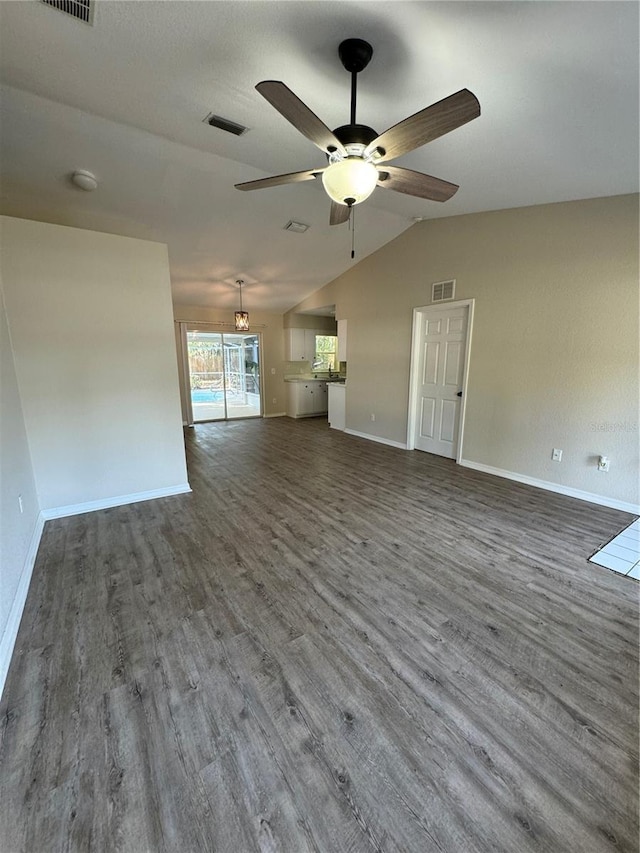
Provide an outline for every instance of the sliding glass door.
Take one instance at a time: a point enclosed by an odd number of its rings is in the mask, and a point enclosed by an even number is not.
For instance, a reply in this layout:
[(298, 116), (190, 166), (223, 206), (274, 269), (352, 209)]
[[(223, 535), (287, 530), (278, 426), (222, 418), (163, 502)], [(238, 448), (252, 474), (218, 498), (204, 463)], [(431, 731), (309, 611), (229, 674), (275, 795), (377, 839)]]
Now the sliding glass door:
[(205, 331), (199, 329), (187, 329), (187, 353), (193, 421), (197, 422), (261, 416), (259, 335), (248, 333), (226, 333)]

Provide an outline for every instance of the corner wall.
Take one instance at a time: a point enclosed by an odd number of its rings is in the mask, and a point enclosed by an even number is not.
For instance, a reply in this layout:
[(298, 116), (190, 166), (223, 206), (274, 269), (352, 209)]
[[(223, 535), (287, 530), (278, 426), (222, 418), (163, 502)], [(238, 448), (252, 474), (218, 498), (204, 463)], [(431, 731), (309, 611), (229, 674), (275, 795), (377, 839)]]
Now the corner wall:
[[(638, 196), (634, 194), (431, 220), (419, 223), (291, 310), (291, 314), (336, 302), (336, 317), (348, 319), (349, 377), (347, 400), (347, 429), (406, 444), (412, 316), (413, 308), (431, 304), (431, 283), (456, 278), (456, 299), (476, 299), (463, 454), (468, 463), (603, 497), (605, 501), (638, 505), (638, 249)], [(595, 456), (609, 455), (612, 469), (606, 474), (596, 471)], [(553, 447), (564, 450), (561, 464), (550, 461)]]
[(2, 270), (7, 315), (40, 509), (49, 517), (188, 490), (174, 347), (167, 248), (160, 244), (33, 221), (2, 217)]
[[(0, 592), (0, 694), (3, 688), (16, 637), (34, 562), (42, 526), (21, 402), (16, 378), (13, 354), (4, 303), (4, 295), (0, 276)], [(19, 496), (23, 502), (20, 510)]]

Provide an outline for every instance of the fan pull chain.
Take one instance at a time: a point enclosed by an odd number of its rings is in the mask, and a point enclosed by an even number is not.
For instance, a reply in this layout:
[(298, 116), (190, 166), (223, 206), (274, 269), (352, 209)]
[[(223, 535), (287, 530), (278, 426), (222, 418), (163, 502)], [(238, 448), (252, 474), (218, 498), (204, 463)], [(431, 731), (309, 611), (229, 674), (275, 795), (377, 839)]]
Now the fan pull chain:
[(351, 253), (351, 259), (355, 259), (355, 210), (352, 205), (351, 210), (350, 224), (352, 240)]

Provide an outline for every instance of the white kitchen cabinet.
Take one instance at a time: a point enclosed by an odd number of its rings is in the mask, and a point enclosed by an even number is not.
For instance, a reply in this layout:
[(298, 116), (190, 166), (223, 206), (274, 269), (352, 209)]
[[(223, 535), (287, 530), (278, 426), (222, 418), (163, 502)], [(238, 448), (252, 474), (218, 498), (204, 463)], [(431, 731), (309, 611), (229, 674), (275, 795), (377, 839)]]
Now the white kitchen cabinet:
[(345, 403), (346, 397), (346, 388), (345, 384), (339, 383), (330, 383), (328, 386), (328, 420), (331, 428), (344, 431), (346, 426), (346, 407)]
[(317, 382), (318, 386), (315, 399), (315, 404), (318, 408), (318, 414), (326, 414), (328, 411), (328, 382)]
[(285, 351), (286, 360), (292, 361), (297, 360), (305, 360), (305, 329), (291, 328), (287, 330), (285, 341), (286, 344)]
[(286, 360), (291, 361), (306, 361), (313, 362), (315, 356), (316, 336), (319, 332), (314, 329), (289, 328), (285, 340), (285, 350)]
[(347, 361), (347, 319), (337, 320), (337, 335), (338, 339), (337, 346), (337, 361)]
[(287, 416), (295, 418), (306, 417), (326, 414), (328, 410), (327, 382), (310, 380), (311, 381), (291, 381), (287, 383)]

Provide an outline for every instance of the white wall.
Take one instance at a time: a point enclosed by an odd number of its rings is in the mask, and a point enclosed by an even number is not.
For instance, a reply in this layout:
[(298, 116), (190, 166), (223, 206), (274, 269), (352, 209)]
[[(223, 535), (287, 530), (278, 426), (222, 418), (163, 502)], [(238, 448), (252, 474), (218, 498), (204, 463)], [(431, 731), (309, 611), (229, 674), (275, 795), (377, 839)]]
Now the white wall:
[[(406, 442), (412, 317), (413, 308), (431, 304), (431, 283), (457, 278), (456, 299), (476, 299), (463, 458), (475, 464), (598, 496), (611, 504), (638, 505), (638, 195), (628, 195), (430, 220), (416, 225), (291, 310), (291, 314), (335, 302), (337, 318), (348, 318), (349, 349), (346, 428), (400, 443)], [(609, 455), (612, 469), (606, 475), (596, 470), (595, 456)], [(553, 447), (565, 451), (561, 464), (550, 461)]]
[[(20, 398), (15, 373), (13, 354), (6, 320), (2, 282), (0, 277), (0, 693), (7, 672), (25, 599), (41, 528), (35, 483)], [(23, 512), (19, 507), (18, 496), (22, 496)]]
[(180, 408), (167, 251), (165, 245), (45, 223), (2, 217), (2, 270), (8, 320), (40, 508), (48, 515), (108, 504), (188, 490)]

